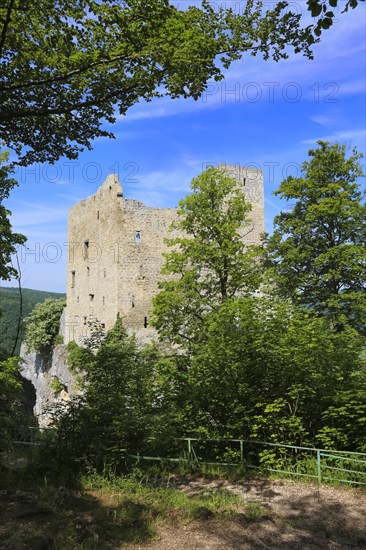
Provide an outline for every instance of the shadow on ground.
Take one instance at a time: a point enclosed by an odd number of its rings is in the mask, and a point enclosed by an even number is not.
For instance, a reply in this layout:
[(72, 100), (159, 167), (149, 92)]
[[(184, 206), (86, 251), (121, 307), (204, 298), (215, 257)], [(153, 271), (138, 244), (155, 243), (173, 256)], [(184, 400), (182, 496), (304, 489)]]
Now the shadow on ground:
[[(127, 546), (131, 549), (186, 550), (253, 550), (257, 549), (312, 550), (366, 550), (366, 529), (365, 491), (328, 487), (319, 488), (305, 483), (265, 479), (253, 479), (236, 483), (192, 477), (169, 483), (192, 497), (218, 492), (226, 492), (238, 495), (238, 507), (231, 515), (221, 516), (218, 509), (216, 514), (195, 514), (190, 522), (182, 522), (176, 512), (163, 515), (148, 498), (140, 504), (131, 492), (128, 497), (122, 491), (102, 488), (87, 490), (80, 488), (51, 487), (44, 483), (37, 486), (34, 481), (22, 485), (20, 472), (19, 479), (7, 484), (0, 481), (0, 548), (4, 550), (78, 550), (116, 550)], [(158, 524), (158, 534), (161, 539), (156, 540), (155, 528), (157, 517), (161, 520)]]
[(223, 487), (242, 496), (244, 503), (260, 502), (266, 511), (258, 521), (252, 523), (241, 513), (225, 526), (216, 522), (201, 524), (198, 529), (204, 529), (212, 541), (212, 545), (206, 548), (246, 549), (266, 548), (292, 550), (298, 549), (357, 550), (366, 550), (366, 492), (361, 490), (329, 487), (319, 487), (305, 483), (273, 481), (260, 479), (233, 485), (225, 483)]
[(150, 526), (155, 514), (154, 509), (131, 501), (122, 497), (110, 501), (99, 491), (90, 492), (79, 489), (68, 489), (63, 487), (53, 488), (45, 486), (33, 486), (32, 490), (15, 490), (4, 488), (0, 490), (0, 549), (5, 550), (45, 550), (52, 549), (69, 550), (80, 548), (104, 550), (119, 547), (126, 543), (141, 542), (151, 539), (153, 534)]

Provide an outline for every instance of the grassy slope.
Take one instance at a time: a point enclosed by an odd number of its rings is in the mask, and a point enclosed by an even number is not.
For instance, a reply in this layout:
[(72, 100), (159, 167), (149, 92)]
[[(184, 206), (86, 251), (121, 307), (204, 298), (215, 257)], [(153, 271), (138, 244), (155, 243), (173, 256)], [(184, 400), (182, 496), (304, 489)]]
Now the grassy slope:
[[(19, 311), (19, 306), (20, 300), (18, 288), (4, 287), (0, 289), (0, 355), (10, 355), (15, 340)], [(28, 289), (22, 289), (23, 300), (22, 313), (22, 319), (29, 315), (36, 304), (43, 301), (47, 298), (61, 298), (66, 296), (64, 294)], [(18, 355), (23, 332), (21, 334), (15, 353)]]
[(0, 487), (3, 497), (0, 501), (0, 547), (6, 550), (26, 550), (40, 548), (59, 550), (136, 550), (143, 549), (176, 550), (225, 549), (249, 548), (253, 549), (274, 548), (321, 550), (336, 548), (360, 550), (365, 548), (364, 517), (360, 503), (364, 494), (361, 490), (321, 486), (286, 480), (273, 480), (266, 478), (250, 478), (228, 483), (223, 479), (207, 479), (191, 475), (156, 479), (148, 477), (148, 471), (138, 482), (136, 472), (128, 477), (111, 477), (107, 480), (95, 474), (89, 475), (72, 488), (52, 484), (46, 477), (37, 481), (34, 468), (28, 471), (13, 470), (13, 480), (6, 475), (0, 478)]

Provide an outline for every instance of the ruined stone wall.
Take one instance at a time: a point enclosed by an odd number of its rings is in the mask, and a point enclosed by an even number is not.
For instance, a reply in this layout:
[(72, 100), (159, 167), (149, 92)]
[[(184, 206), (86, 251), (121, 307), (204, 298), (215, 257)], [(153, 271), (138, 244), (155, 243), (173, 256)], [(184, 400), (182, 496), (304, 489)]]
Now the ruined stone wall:
[(261, 235), (265, 231), (264, 212), (264, 191), (263, 174), (261, 170), (234, 165), (221, 164), (220, 168), (224, 169), (228, 175), (236, 179), (238, 185), (242, 187), (246, 198), (252, 207), (247, 217), (251, 220), (248, 226), (244, 227), (241, 233), (245, 242), (249, 244), (259, 244)]
[[(88, 320), (94, 316), (108, 329), (112, 327), (116, 319), (117, 313), (121, 315), (129, 333), (135, 332), (140, 343), (148, 342), (155, 333), (148, 323), (152, 300), (158, 289), (158, 282), (162, 277), (160, 273), (165, 260), (163, 254), (167, 249), (164, 238), (176, 236), (168, 231), (170, 226), (176, 215), (176, 208), (150, 208), (139, 201), (126, 199), (116, 176), (110, 175), (94, 195), (80, 202), (70, 210), (68, 231), (69, 255), (67, 281), (67, 299), (65, 341), (79, 340), (88, 333)], [(230, 175), (236, 178), (252, 205), (252, 210), (249, 215), (251, 222), (242, 232), (244, 241), (250, 244), (259, 242), (260, 235), (264, 230), (264, 202), (263, 177), (261, 171), (237, 166), (221, 165)]]
[[(176, 209), (153, 208), (147, 207), (140, 202), (125, 199), (119, 204), (121, 213), (122, 227), (119, 251), (118, 297), (119, 309), (125, 325), (132, 331), (136, 333), (140, 342), (147, 341), (153, 334), (153, 330), (149, 324), (149, 317), (152, 299), (158, 290), (158, 281), (162, 279), (160, 274), (164, 261), (163, 253), (168, 250), (164, 240), (168, 235), (169, 228), (176, 216)], [(173, 236), (172, 232), (169, 236)]]
[(120, 229), (121, 223), (118, 202), (123, 191), (116, 176), (111, 175), (95, 194), (72, 207), (69, 214), (68, 233), (68, 246), (69, 252), (67, 272), (67, 301), (65, 338), (66, 342), (73, 340), (77, 341), (88, 333), (87, 321), (94, 316), (108, 328), (114, 324), (118, 310), (118, 258), (116, 252), (116, 246), (120, 241)]

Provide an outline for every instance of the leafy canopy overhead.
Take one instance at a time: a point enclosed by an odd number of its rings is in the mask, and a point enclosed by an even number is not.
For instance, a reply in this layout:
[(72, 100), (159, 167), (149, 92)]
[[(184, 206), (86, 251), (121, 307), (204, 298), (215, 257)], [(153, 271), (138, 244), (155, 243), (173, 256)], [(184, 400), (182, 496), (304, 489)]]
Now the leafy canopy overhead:
[(20, 164), (26, 165), (38, 161), (53, 162), (63, 155), (74, 159), (84, 147), (90, 148), (92, 139), (99, 136), (114, 136), (100, 127), (103, 119), (112, 124), (116, 119), (116, 107), (122, 115), (141, 99), (150, 100), (155, 96), (166, 94), (172, 97), (200, 97), (209, 79), (223, 79), (222, 67), (228, 68), (233, 60), (239, 59), (246, 53), (276, 60), (286, 58), (291, 50), (312, 58), (311, 45), (318, 40), (323, 30), (330, 28), (342, 5), (344, 11), (358, 6), (358, 0), (348, 0), (344, 5), (338, 0), (307, 0), (307, 9), (315, 19), (313, 24), (302, 28), (302, 15), (292, 2), (278, 1), (268, 6), (260, 0), (248, 0), (236, 3), (233, 8), (221, 7), (204, 0), (201, 6), (188, 6), (183, 10), (167, 0), (4, 0), (0, 6), (0, 139), (17, 153)]
[(102, 120), (112, 123), (116, 121), (116, 105), (121, 115), (141, 99), (150, 100), (155, 96), (167, 94), (174, 98), (181, 96), (198, 98), (211, 78), (218, 80), (223, 78), (222, 67), (227, 67), (246, 52), (277, 60), (287, 57), (290, 48), (311, 58), (310, 44), (314, 41), (310, 27), (301, 28), (301, 15), (291, 12), (286, 2), (279, 2), (265, 12), (259, 0), (250, 0), (240, 3), (239, 13), (227, 8), (215, 9), (205, 0), (201, 7), (193, 6), (181, 11), (167, 0), (57, 0), (7, 0), (0, 8), (0, 139), (18, 154), (23, 165), (38, 161), (56, 161), (62, 154), (74, 159), (83, 147), (90, 148), (91, 140), (98, 136), (112, 136), (108, 131), (100, 129)]
[(359, 2), (363, 2), (366, 0), (348, 0), (344, 1), (338, 0), (307, 0), (307, 6), (313, 18), (317, 18), (317, 22), (314, 27), (314, 32), (315, 36), (320, 36), (323, 30), (329, 29), (335, 20), (336, 23), (336, 16), (339, 12), (343, 13), (348, 11), (350, 7), (353, 9), (357, 7)]
[(0, 280), (9, 280), (13, 277), (17, 277), (17, 272), (10, 262), (12, 254), (16, 253), (17, 246), (25, 243), (26, 237), (18, 233), (13, 233), (11, 224), (9, 218), (11, 212), (3, 205), (3, 201), (8, 198), (11, 190), (14, 186), (18, 185), (18, 182), (14, 179), (9, 177), (9, 167), (6, 163), (9, 155), (7, 151), (0, 151)]

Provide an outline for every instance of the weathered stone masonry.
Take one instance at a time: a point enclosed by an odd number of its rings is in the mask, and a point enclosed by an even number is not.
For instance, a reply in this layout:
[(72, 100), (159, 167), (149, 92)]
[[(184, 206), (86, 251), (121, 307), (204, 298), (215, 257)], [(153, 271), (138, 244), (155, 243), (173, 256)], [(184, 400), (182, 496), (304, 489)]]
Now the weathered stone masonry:
[[(119, 312), (128, 331), (136, 333), (138, 339), (141, 343), (147, 341), (153, 336), (154, 332), (149, 325), (149, 315), (153, 296), (157, 293), (160, 274), (164, 261), (163, 253), (168, 251), (163, 239), (175, 234), (167, 231), (177, 214), (176, 208), (154, 208), (145, 206), (142, 202), (124, 198), (122, 188), (116, 175), (110, 175), (96, 193), (72, 207), (69, 216), (68, 235), (69, 255), (67, 272), (67, 301), (65, 331), (65, 341), (77, 340), (88, 333), (87, 321), (94, 316), (108, 329), (112, 327)], [(264, 196), (262, 171), (238, 166), (221, 165), (225, 170), (238, 181), (252, 205), (251, 224), (243, 229), (243, 240), (248, 243), (258, 243), (260, 235), (264, 230)]]

